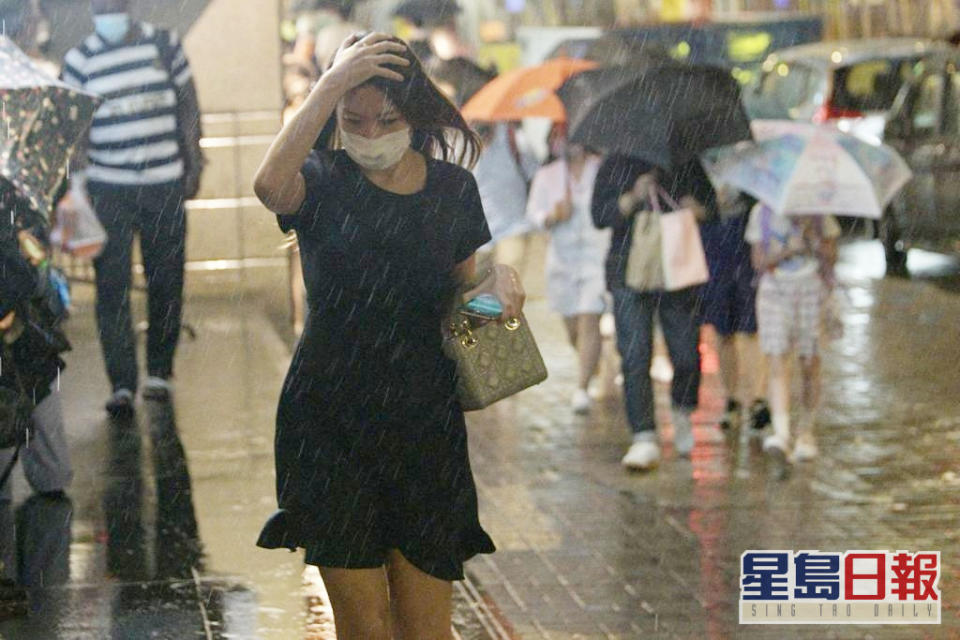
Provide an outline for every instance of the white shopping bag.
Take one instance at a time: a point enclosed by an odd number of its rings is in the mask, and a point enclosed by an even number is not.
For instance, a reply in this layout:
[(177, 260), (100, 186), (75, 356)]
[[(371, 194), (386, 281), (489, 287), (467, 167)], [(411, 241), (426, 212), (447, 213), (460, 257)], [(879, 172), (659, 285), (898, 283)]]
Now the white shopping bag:
[(71, 207), (59, 206), (57, 212), (57, 223), (51, 234), (51, 242), (60, 246), (67, 252), (75, 257), (87, 259), (92, 259), (98, 256), (107, 240), (107, 234), (87, 196), (84, 181), (76, 178), (71, 181), (70, 191)]
[(676, 208), (673, 212), (664, 212), (660, 217), (664, 284), (665, 291), (675, 291), (689, 287), (706, 283), (709, 279), (709, 272), (698, 224), (694, 212), (689, 209)]

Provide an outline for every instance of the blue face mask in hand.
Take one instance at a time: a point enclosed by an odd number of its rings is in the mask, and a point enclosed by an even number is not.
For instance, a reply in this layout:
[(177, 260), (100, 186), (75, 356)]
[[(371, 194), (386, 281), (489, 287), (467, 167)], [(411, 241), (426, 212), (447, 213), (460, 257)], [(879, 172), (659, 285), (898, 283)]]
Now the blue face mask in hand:
[(129, 32), (130, 26), (130, 18), (128, 13), (110, 13), (108, 14), (98, 14), (93, 17), (96, 33), (109, 43), (118, 43), (125, 39)]

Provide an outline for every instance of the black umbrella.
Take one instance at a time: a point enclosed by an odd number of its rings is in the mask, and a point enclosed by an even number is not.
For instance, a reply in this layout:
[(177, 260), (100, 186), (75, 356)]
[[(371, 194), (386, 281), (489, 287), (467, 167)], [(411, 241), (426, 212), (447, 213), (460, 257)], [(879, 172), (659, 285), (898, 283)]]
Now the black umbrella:
[(652, 60), (650, 63), (585, 71), (569, 79), (557, 92), (567, 111), (569, 140), (595, 148), (640, 158), (667, 170), (693, 159), (708, 148), (730, 144), (751, 138), (749, 122), (740, 101), (740, 87), (726, 71), (718, 68)]
[(38, 67), (6, 37), (0, 36), (0, 147), (0, 177), (12, 185), (20, 197), (39, 213), (48, 216), (53, 204), (53, 199), (65, 175), (69, 158), (81, 137), (85, 135), (98, 103), (96, 97), (73, 88), (51, 77)]
[(419, 26), (428, 27), (442, 24), (463, 11), (456, 0), (406, 0), (398, 5), (392, 12), (393, 16), (404, 18)]
[(427, 72), (434, 81), (451, 85), (456, 90), (455, 101), (458, 106), (462, 106), (481, 88), (498, 75), (495, 70), (482, 67), (467, 58), (457, 57), (449, 60), (445, 60), (438, 58), (432, 58), (426, 65)]

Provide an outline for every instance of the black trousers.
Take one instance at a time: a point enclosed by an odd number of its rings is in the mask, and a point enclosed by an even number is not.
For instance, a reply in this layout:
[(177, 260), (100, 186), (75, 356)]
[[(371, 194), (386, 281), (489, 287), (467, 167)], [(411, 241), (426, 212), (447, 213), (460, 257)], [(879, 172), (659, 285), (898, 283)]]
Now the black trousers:
[(137, 352), (130, 305), (130, 292), (132, 280), (132, 252), (134, 235), (138, 233), (146, 278), (148, 302), (147, 375), (168, 378), (173, 375), (173, 362), (181, 327), (185, 255), (186, 219), (180, 182), (148, 187), (117, 186), (90, 182), (88, 189), (95, 210), (108, 235), (108, 240), (101, 255), (94, 261), (97, 291), (96, 314), (107, 373), (114, 391), (122, 388), (136, 391), (138, 382)]

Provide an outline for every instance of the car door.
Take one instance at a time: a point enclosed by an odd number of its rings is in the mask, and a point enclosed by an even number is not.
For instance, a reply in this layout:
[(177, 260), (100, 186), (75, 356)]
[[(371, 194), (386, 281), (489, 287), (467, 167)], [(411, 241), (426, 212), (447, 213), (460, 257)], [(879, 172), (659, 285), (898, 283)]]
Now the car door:
[(943, 127), (943, 120), (946, 92), (945, 70), (941, 64), (925, 71), (909, 88), (900, 110), (894, 114), (886, 129), (885, 141), (902, 155), (914, 173), (914, 177), (905, 188), (895, 205), (899, 237), (907, 243), (926, 237), (936, 228), (937, 196), (936, 184), (943, 157), (947, 152)]

